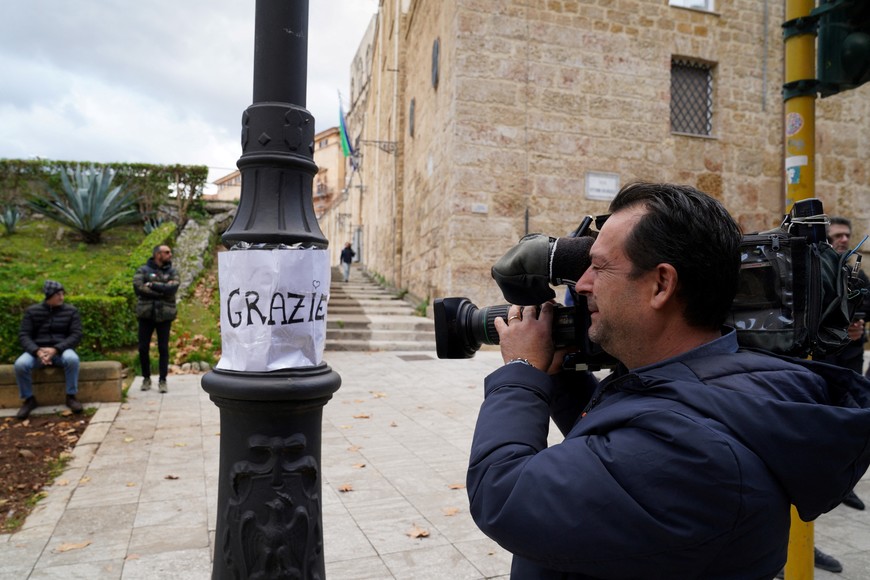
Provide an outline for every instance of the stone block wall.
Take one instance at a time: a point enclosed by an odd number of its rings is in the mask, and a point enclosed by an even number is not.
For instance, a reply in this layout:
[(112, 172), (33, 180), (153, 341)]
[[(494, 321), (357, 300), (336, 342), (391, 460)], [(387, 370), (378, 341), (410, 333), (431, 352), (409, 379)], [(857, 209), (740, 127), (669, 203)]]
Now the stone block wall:
[[(621, 185), (635, 180), (668, 181), (691, 184), (721, 199), (747, 232), (776, 226), (784, 212), (782, 2), (759, 0), (721, 0), (715, 13), (672, 7), (664, 0), (400, 0), (383, 2), (373, 49), (371, 91), (364, 117), (366, 138), (396, 142), (396, 156), (364, 148), (361, 170), (365, 191), (360, 204), (360, 221), (365, 231), (362, 263), (420, 299), (463, 294), (482, 304), (503, 301), (488, 272), (493, 262), (528, 231), (562, 235), (574, 229), (584, 215), (606, 213), (607, 202), (587, 198), (584, 185), (588, 172), (616, 174)], [(856, 234), (870, 231), (870, 176), (865, 156), (870, 149), (870, 87), (817, 101), (817, 193), (829, 214), (845, 213), (854, 219)], [(671, 132), (671, 58), (688, 58), (713, 66), (713, 132), (707, 138)], [(432, 85), (433, 42), (439, 40), (438, 87)], [(413, 99), (413, 136), (410, 114)]]

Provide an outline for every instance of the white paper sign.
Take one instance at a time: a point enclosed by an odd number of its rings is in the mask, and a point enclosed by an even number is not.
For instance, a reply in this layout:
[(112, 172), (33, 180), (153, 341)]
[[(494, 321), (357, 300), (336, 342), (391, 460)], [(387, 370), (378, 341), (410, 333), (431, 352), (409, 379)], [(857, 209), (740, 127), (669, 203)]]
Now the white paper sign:
[(215, 368), (236, 371), (263, 372), (321, 364), (326, 338), (326, 316), (330, 277), (329, 255), (327, 250), (313, 249), (276, 249), (272, 250), (236, 250), (219, 253), (219, 280), (221, 303), (222, 356)]

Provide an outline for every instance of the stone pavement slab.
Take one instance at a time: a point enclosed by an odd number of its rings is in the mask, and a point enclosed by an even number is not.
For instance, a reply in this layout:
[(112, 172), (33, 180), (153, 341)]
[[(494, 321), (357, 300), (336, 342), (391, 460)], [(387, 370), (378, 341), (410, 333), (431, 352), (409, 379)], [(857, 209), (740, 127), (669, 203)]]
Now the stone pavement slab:
[[(439, 361), (433, 352), (349, 352), (326, 352), (325, 361), (342, 377), (342, 386), (323, 410), (322, 449), (324, 548), (327, 578), (341, 580), (508, 578), (511, 556), (478, 531), (469, 515), (465, 487), (465, 469), (485, 375), (502, 363), (495, 351), (480, 352), (471, 360)], [(209, 579), (215, 538), (220, 426), (218, 410), (200, 386), (201, 375), (172, 375), (167, 395), (139, 390), (141, 378), (136, 379), (125, 403), (101, 404), (75, 451), (75, 458), (16, 534), (0, 535), (0, 580), (43, 579)], [(817, 570), (815, 578), (849, 580), (870, 579), (870, 513), (840, 506), (815, 523), (816, 545), (842, 561), (845, 571), (836, 575)], [(855, 490), (860, 497), (870, 500), (870, 479), (866, 475)], [(559, 441), (557, 430), (551, 428), (551, 443)]]

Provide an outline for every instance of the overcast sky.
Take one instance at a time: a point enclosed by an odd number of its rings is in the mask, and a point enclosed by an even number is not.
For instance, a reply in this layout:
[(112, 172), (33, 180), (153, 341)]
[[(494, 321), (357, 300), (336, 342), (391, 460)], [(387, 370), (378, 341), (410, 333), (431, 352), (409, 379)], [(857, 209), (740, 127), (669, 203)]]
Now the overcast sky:
[[(0, 19), (0, 158), (43, 158), (78, 161), (200, 164), (210, 166), (210, 181), (232, 171), (241, 154), (240, 135), (242, 112), (252, 103), (255, 0), (1, 0)], [(348, 108), (350, 64), (372, 16), (377, 12), (378, 0), (309, 0), (307, 108), (315, 118), (317, 132), (338, 124), (338, 90)]]

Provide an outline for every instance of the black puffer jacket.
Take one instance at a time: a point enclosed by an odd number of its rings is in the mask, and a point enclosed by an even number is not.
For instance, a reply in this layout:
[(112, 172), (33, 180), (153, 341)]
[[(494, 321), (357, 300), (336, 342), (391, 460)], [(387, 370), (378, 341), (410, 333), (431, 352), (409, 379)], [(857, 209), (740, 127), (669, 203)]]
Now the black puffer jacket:
[(26, 311), (20, 326), (19, 339), (24, 351), (34, 356), (40, 347), (55, 347), (59, 354), (68, 349), (74, 349), (80, 342), (82, 338), (82, 326), (79, 311), (73, 306), (66, 303), (52, 308), (44, 302), (30, 306)]
[(134, 290), (138, 298), (136, 313), (137, 318), (149, 318), (159, 322), (175, 320), (177, 314), (176, 297), (180, 278), (171, 261), (167, 261), (163, 266), (158, 266), (153, 258), (149, 258), (145, 265), (141, 266), (134, 275), (133, 282)]

